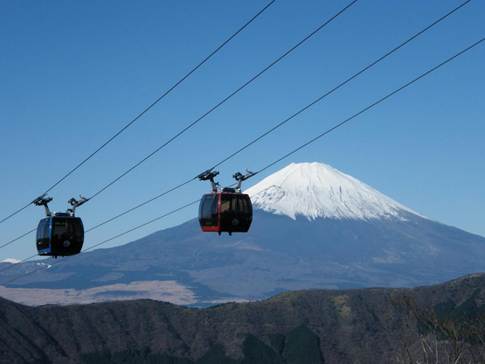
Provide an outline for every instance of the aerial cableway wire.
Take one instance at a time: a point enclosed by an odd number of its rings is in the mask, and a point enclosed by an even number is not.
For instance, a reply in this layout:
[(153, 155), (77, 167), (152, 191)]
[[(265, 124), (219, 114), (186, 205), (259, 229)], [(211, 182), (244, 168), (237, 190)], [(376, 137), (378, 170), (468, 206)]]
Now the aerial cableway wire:
[[(463, 7), (468, 4), (472, 0), (467, 0), (431, 23), (421, 30), (411, 36), (397, 46), (388, 51), (383, 55), (370, 63), (337, 85), (297, 111), (282, 121), (266, 131), (240, 148), (209, 168), (208, 170), (214, 169), (236, 156), (238, 154), (284, 125), (288, 122), (318, 103), (338, 90), (394, 53), (436, 25), (444, 20)], [(158, 199), (167, 194), (176, 190), (197, 179), (197, 177), (190, 179), (141, 203), (113, 217), (98, 224), (86, 231), (92, 231), (129, 213)]]
[(411, 85), (435, 71), (475, 47), (481, 44), (485, 39), (485, 38), (481, 38), (481, 39), (469, 46), (437, 65), (400, 87), (390, 93), (379, 99), (363, 109), (340, 122), (296, 148), (262, 168), (258, 170), (255, 174), (261, 173), (269, 168), (285, 159), (318, 140), (326, 135), (343, 126), (359, 116), (373, 108)]
[(19, 240), (24, 237), (36, 231), (36, 228), (34, 228), (6, 242), (1, 245), (0, 244), (0, 249), (8, 246)]
[(323, 94), (288, 117), (263, 133), (213, 166), (211, 169), (214, 169), (257, 142), (307, 110), (314, 106), (327, 97), (359, 76), (375, 66), (382, 61), (394, 53), (399, 50), (418, 37), (451, 15), (469, 3), (472, 0), (467, 0), (455, 8), (450, 11), (407, 39), (397, 46), (393, 48), (377, 59), (373, 61), (328, 91)]
[(236, 89), (217, 103), (207, 111), (186, 126), (139, 161), (130, 167), (92, 195), (88, 200), (91, 200), (98, 196), (116, 183), (124, 177), (144, 163), (186, 132), (195, 126), (209, 115), (219, 108), (228, 101), (238, 94), (244, 89), (258, 79), (265, 73), (272, 68), (302, 45), (341, 15), (359, 0), (353, 0), (340, 10), (333, 16), (326, 20), (310, 33), (289, 49)]
[[(472, 1), (468, 0), (448, 12), (408, 38), (404, 41), (364, 67), (320, 96), (291, 115), (255, 138), (208, 169), (211, 170), (216, 168), (251, 146), (287, 123), (293, 119), (329, 96), (365, 72), (372, 68), (385, 59), (402, 48), (409, 43), (444, 20), (457, 11)], [(124, 211), (90, 228), (85, 232), (89, 232), (115, 220), (146, 205), (180, 188), (197, 179), (197, 177), (187, 180), (159, 194)], [(9, 245), (36, 230), (34, 229), (27, 232), (11, 240), (0, 246), (0, 249), (5, 246)]]
[[(91, 250), (97, 247), (105, 244), (113, 240), (123, 236), (129, 233), (137, 230), (150, 224), (160, 220), (188, 207), (192, 206), (201, 201), (198, 199), (193, 201), (152, 219), (135, 227), (104, 240), (91, 246), (82, 252), (86, 252)], [(0, 270), (0, 273), (13, 268), (17, 264), (25, 262), (39, 255), (35, 254), (25, 258), (20, 261), (5, 268)], [(30, 272), (25, 275), (31, 274), (35, 272)], [(60, 262), (55, 264), (56, 265), (62, 262), (61, 260)], [(231, 185), (236, 187), (236, 184)], [(7, 284), (11, 281), (4, 283)]]
[[(123, 232), (97, 243), (90, 247), (84, 250), (83, 253), (105, 244), (113, 240), (123, 236), (129, 233), (137, 230), (143, 227), (167, 217), (181, 210), (191, 206), (199, 202), (201, 199), (197, 199), (198, 200), (193, 201), (155, 218), (148, 221), (135, 227)], [(8, 284), (22, 277), (30, 275), (42, 270), (46, 267), (40, 267), (42, 268), (35, 269), (18, 277), (13, 278), (13, 279), (6, 282), (2, 283), (2, 285)], [(12, 268), (17, 264), (12, 264), (1, 270), (0, 269), (0, 273), (7, 270)], [(20, 263), (24, 262), (33, 258), (38, 255), (33, 255), (33, 256), (26, 258), (19, 262)], [(60, 261), (50, 265), (49, 270), (52, 266), (56, 266), (64, 261)]]
[[(152, 157), (172, 142), (201, 121), (210, 114), (216, 110), (233, 97), (281, 61), (302, 45), (311, 38), (341, 15), (359, 0), (353, 0), (335, 14), (326, 20), (311, 32), (281, 55), (274, 60), (259, 72), (223, 99), (198, 118), (189, 124), (149, 154), (139, 161), (92, 195), (89, 199), (90, 201), (102, 193), (128, 174)], [(29, 233), (25, 233), (20, 236), (11, 240), (0, 247), (0, 249), (18, 240)], [(193, 178), (181, 184), (181, 186), (191, 182)], [(165, 194), (167, 193), (162, 193), (157, 198)], [(145, 204), (140, 204), (140, 207)]]
[[(304, 148), (312, 144), (318, 140), (350, 122), (352, 120), (374, 108), (383, 102), (439, 69), (455, 59), (481, 44), (485, 41), (485, 38), (482, 38), (470, 45), (433, 67), (389, 93), (373, 102), (364, 108), (312, 138), (306, 142), (268, 164), (258, 170), (253, 175), (259, 174)], [(152, 219), (142, 224), (132, 228), (111, 238), (105, 240), (85, 250), (88, 251), (94, 248), (102, 245), (117, 238), (139, 229), (172, 214), (195, 204), (200, 201), (198, 199), (175, 209), (165, 214)], [(41, 270), (45, 270), (45, 268), (41, 268), (16, 277), (1, 284), (4, 285), (11, 283), (25, 276), (27, 276)]]
[[(311, 32), (264, 68), (235, 90), (224, 98), (202, 115), (181, 130), (146, 156), (103, 187), (92, 195), (89, 199), (90, 201), (102, 193), (128, 174), (152, 157), (172, 142), (201, 121), (210, 114), (216, 110), (229, 100), (236, 95), (285, 58), (311, 38), (341, 15), (359, 0), (353, 0), (339, 11), (321, 24)], [(11, 240), (9, 243), (13, 243), (21, 238), (19, 237)], [(3, 244), (0, 248), (7, 245)], [(184, 185), (187, 183), (183, 183), (180, 185)]]
[[(253, 22), (271, 6), (276, 0), (272, 0), (237, 30), (219, 45), (208, 55), (181, 78), (166, 90), (156, 99), (108, 139), (90, 154), (82, 160), (71, 169), (43, 192), (46, 194), (55, 188), (102, 150), (136, 122), (144, 115), (175, 89), (192, 75), (196, 71), (206, 63)], [(0, 220), (0, 224), (10, 219), (30, 206), (32, 202), (29, 203), (8, 215)]]

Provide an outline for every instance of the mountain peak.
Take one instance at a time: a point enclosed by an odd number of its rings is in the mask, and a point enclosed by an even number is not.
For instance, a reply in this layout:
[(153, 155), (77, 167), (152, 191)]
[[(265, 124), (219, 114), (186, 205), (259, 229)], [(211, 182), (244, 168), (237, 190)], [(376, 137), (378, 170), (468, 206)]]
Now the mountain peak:
[(276, 214), (289, 216), (294, 219), (299, 215), (309, 219), (324, 218), (351, 219), (371, 219), (397, 217), (402, 218), (402, 211), (415, 213), (409, 209), (362, 182), (326, 164), (314, 162), (312, 163), (292, 163), (253, 186), (246, 191), (251, 197), (255, 208)]

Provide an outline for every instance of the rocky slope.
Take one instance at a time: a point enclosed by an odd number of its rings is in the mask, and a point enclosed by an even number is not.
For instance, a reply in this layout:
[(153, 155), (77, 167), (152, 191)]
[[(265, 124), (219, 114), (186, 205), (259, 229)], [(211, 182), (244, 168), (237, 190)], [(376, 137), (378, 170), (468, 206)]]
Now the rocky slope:
[(145, 300), (66, 306), (27, 307), (0, 299), (0, 363), (7, 363), (193, 363), (398, 363), (435, 362), (437, 354), (439, 363), (484, 363), (485, 356), (485, 274), (476, 274), (440, 285), (410, 289), (392, 289), (374, 288), (354, 290), (313, 290), (284, 293), (264, 301), (248, 303), (229, 303), (205, 309), (192, 309), (154, 301)]

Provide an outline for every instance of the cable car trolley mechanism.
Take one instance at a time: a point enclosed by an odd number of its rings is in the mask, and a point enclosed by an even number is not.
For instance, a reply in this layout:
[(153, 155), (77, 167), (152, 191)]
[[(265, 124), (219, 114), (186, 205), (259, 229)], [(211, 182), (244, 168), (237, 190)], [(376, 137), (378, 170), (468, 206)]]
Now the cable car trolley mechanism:
[(249, 172), (244, 175), (238, 172), (232, 176), (237, 182), (236, 187), (225, 187), (221, 189), (218, 183), (213, 180), (220, 172), (209, 170), (202, 173), (198, 176), (199, 180), (206, 180), (210, 181), (212, 188), (212, 192), (204, 195), (200, 201), (199, 210), (199, 222), (203, 232), (216, 232), (220, 235), (223, 232), (227, 232), (231, 236), (233, 232), (240, 232), (244, 233), (248, 231), (252, 222), (253, 211), (252, 210), (252, 204), (249, 195), (241, 193), (241, 185), (243, 181), (253, 176), (255, 173)]
[(56, 213), (52, 213), (47, 205), (53, 200), (44, 194), (33, 201), (32, 203), (37, 206), (43, 206), (45, 209), (46, 217), (40, 220), (37, 228), (36, 245), (39, 255), (44, 256), (67, 256), (79, 254), (82, 248), (84, 240), (84, 228), (81, 218), (75, 216), (75, 209), (89, 200), (87, 198), (80, 196), (80, 199), (71, 198), (68, 202), (71, 206), (66, 212)]

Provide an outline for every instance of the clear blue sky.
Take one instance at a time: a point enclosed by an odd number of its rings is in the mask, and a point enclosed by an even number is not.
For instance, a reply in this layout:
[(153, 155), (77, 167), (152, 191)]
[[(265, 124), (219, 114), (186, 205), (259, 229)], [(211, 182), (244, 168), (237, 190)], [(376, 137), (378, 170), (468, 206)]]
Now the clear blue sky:
[[(46, 2), (4, 1), (0, 2), (0, 158), (2, 202), (0, 212), (2, 217), (36, 196), (154, 99), (264, 5), (263, 1), (52, 1)], [(430, 218), (485, 236), (485, 141), (485, 46), (481, 46), (345, 127), (274, 168), (268, 174), (293, 161), (322, 161), (350, 174)], [(154, 158), (79, 211), (87, 228), (196, 174), (285, 117), (461, 2), (452, 0), (417, 1), (361, 1), (346, 14), (240, 94)], [(279, 1), (210, 62), (109, 147), (52, 192), (54, 210), (64, 210), (69, 198), (82, 193), (88, 196), (221, 99), (344, 5), (345, 1)], [(246, 168), (257, 169), (316, 133), (356, 111), (392, 89), (485, 35), (485, 2), (476, 0), (362, 77), (221, 168), (222, 179), (228, 181), (233, 172)], [(197, 198), (209, 186), (197, 182), (87, 236), (85, 247)], [(0, 243), (35, 226), (44, 211), (33, 207), (0, 226)], [(121, 244), (196, 216), (196, 206), (107, 245)], [(9, 257), (22, 258), (35, 252), (32, 236), (0, 251), (0, 260)]]

